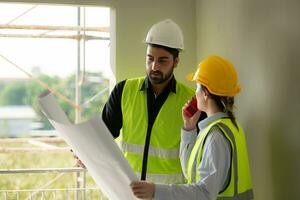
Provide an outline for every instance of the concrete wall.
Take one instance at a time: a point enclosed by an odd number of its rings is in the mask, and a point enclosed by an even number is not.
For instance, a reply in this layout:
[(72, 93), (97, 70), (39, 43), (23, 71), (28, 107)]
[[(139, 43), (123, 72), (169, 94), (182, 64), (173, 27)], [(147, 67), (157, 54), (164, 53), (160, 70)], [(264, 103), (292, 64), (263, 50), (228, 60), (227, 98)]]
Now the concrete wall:
[(300, 32), (300, 2), (296, 0), (255, 0), (247, 1), (233, 0), (229, 1), (217, 0), (196, 0), (197, 14), (197, 60), (200, 60), (210, 54), (218, 54), (226, 57), (233, 62), (238, 70), (242, 89), (241, 93), (237, 98), (237, 115), (244, 128), (248, 138), (249, 149), (256, 199), (263, 200), (300, 199), (299, 191), (300, 167), (300, 137), (298, 125), (300, 118), (300, 86), (298, 82), (300, 78), (300, 42), (299, 38)]
[(145, 46), (142, 42), (145, 38), (147, 32), (151, 25), (163, 19), (170, 18), (180, 25), (183, 30), (185, 38), (185, 50), (181, 55), (181, 62), (176, 70), (176, 76), (180, 79), (184, 79), (187, 72), (191, 71), (196, 63), (196, 47), (195, 42), (196, 38), (195, 35), (196, 31), (195, 26), (195, 2), (192, 0), (187, 0), (183, 1), (179, 0), (163, 0), (165, 1), (157, 0), (152, 1), (130, 0), (124, 1), (117, 1), (116, 10), (116, 42), (117, 46), (116, 50), (117, 62), (116, 64), (117, 68), (117, 78), (119, 79), (128, 78), (139, 75), (145, 75)]

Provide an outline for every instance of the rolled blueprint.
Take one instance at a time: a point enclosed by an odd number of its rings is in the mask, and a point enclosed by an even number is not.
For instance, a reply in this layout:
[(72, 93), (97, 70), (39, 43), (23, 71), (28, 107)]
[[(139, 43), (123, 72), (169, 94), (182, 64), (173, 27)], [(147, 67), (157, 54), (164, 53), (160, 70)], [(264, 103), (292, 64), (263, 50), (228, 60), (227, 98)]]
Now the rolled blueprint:
[(139, 180), (136, 175), (123, 155), (121, 151), (103, 122), (100, 116), (96, 116), (83, 123), (77, 124), (72, 124), (58, 104), (54, 97), (49, 91), (40, 95), (38, 101), (43, 112), (53, 126), (58, 132), (59, 134), (72, 149), (74, 152), (85, 165), (90, 174), (106, 197), (113, 200), (136, 199), (128, 185), (133, 181)]

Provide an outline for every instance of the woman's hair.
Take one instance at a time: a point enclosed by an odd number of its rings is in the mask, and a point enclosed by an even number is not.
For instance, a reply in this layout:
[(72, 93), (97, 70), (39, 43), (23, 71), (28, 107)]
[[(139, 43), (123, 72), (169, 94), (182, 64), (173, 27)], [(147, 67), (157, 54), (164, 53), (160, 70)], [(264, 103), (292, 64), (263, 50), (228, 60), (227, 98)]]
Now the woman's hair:
[(238, 126), (236, 122), (236, 118), (235, 118), (233, 110), (234, 108), (234, 97), (228, 96), (221, 96), (215, 95), (210, 93), (206, 87), (202, 85), (202, 88), (208, 93), (209, 97), (213, 99), (216, 103), (217, 105), (223, 112), (228, 114), (230, 119), (237, 129), (238, 129)]

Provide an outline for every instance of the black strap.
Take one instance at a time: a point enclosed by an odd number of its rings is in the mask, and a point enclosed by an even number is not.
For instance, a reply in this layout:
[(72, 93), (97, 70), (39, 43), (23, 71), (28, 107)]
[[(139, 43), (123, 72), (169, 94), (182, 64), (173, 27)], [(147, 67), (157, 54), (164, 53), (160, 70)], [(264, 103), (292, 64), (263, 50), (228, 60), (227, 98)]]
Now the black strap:
[(143, 157), (142, 169), (141, 176), (141, 180), (146, 180), (147, 167), (148, 155), (150, 143), (151, 133), (152, 128), (152, 124), (148, 124), (147, 133), (145, 143)]

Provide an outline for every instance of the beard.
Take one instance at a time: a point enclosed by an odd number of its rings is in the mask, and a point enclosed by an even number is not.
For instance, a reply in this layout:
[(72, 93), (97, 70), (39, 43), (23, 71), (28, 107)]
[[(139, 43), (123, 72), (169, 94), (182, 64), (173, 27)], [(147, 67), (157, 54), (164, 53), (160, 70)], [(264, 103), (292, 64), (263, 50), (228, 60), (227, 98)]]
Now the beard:
[(164, 83), (170, 79), (173, 75), (173, 69), (168, 72), (168, 73), (164, 75), (162, 72), (158, 71), (151, 71), (148, 73), (148, 77), (151, 83), (154, 84), (160, 84)]

